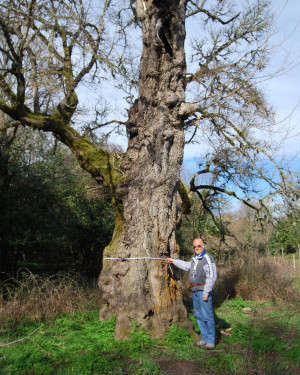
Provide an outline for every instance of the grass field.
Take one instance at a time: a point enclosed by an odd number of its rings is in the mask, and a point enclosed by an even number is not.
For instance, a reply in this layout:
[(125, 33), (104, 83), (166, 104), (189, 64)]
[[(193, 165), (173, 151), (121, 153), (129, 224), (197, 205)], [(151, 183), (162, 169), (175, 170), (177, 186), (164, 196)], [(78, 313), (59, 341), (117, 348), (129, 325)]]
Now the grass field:
[[(217, 336), (217, 344), (215, 350), (210, 351), (196, 346), (189, 333), (175, 325), (171, 326), (169, 331), (161, 342), (151, 339), (136, 322), (132, 322), (131, 337), (126, 340), (118, 340), (114, 339), (115, 317), (105, 322), (100, 322), (98, 318), (101, 298), (101, 293), (95, 282), (91, 283), (75, 274), (58, 274), (51, 276), (37, 276), (26, 270), (20, 278), (0, 284), (0, 375), (103, 375), (107, 374), (118, 375), (254, 375), (300, 375), (300, 259), (294, 269), (289, 259), (247, 258), (245, 254), (241, 259), (219, 268), (219, 275), (214, 290), (214, 306)], [(191, 294), (187, 291), (185, 301), (195, 332), (200, 333), (192, 311)], [(239, 297), (228, 298), (231, 294)]]
[[(280, 303), (244, 301), (241, 297), (220, 303), (215, 307), (218, 341), (215, 351), (209, 351), (196, 347), (188, 332), (173, 325), (162, 343), (152, 340), (136, 323), (132, 324), (131, 337), (127, 340), (114, 340), (115, 316), (105, 322), (98, 321), (98, 306), (86, 306), (85, 310), (61, 315), (50, 321), (27, 319), (17, 322), (11, 319), (2, 320), (0, 332), (0, 375), (50, 375), (54, 374), (63, 375), (74, 374), (78, 375), (105, 374), (121, 375), (130, 374), (134, 375), (177, 374), (191, 375), (208, 374), (300, 374), (300, 311)], [(189, 315), (197, 332), (194, 315), (190, 313)]]

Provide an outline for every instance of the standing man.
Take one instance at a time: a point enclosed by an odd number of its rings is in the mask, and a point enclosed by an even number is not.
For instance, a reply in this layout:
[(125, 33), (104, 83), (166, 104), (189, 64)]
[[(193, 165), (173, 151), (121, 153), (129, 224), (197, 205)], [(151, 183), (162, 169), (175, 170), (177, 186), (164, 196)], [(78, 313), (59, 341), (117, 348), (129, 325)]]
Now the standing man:
[(201, 334), (201, 340), (195, 344), (202, 347), (205, 347), (210, 350), (215, 348), (215, 323), (212, 304), (212, 289), (217, 277), (217, 272), (215, 263), (212, 257), (206, 251), (204, 247), (204, 243), (200, 237), (193, 240), (193, 248), (195, 252), (195, 255), (190, 262), (188, 262), (177, 259), (168, 258), (168, 263), (172, 263), (179, 268), (190, 272), (190, 279), (188, 286), (193, 292), (193, 303), (195, 315)]

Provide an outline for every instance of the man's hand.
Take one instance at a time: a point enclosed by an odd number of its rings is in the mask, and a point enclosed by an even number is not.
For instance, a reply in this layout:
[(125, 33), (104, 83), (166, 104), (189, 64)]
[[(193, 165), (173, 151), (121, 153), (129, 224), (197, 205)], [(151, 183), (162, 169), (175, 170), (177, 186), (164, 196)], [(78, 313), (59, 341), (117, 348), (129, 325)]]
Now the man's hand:
[(167, 258), (168, 263), (173, 263), (174, 261), (174, 259), (172, 258)]
[(202, 300), (205, 302), (209, 301), (208, 300), (208, 295), (204, 294), (202, 296)]

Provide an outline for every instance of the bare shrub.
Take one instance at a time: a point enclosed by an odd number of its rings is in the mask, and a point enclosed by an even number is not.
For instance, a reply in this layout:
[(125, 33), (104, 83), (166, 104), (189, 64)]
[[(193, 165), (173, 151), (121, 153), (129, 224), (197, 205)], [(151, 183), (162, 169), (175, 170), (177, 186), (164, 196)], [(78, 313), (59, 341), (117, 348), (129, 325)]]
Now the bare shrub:
[(101, 297), (99, 288), (95, 285), (91, 285), (85, 280), (76, 274), (66, 273), (60, 273), (46, 277), (40, 277), (27, 270), (22, 272), (17, 279), (10, 279), (0, 285), (0, 322), (8, 320), (13, 321), (16, 323), (27, 317), (31, 319), (36, 319), (40, 321), (54, 319), (58, 314), (71, 313), (88, 309), (95, 305), (99, 306)]
[(215, 299), (219, 300), (223, 300), (236, 297), (236, 286), (240, 278), (240, 271), (232, 262), (231, 264), (225, 264), (217, 268), (218, 273), (218, 277), (213, 289), (213, 294)]
[(297, 270), (294, 270), (292, 262), (283, 258), (261, 257), (246, 253), (240, 255), (239, 258), (232, 261), (223, 266), (218, 267), (219, 275), (214, 290), (215, 295), (219, 299), (223, 299), (233, 297), (241, 297), (247, 300), (261, 301), (270, 300), (279, 302), (284, 301), (293, 304), (299, 304), (300, 296), (300, 291), (297, 287), (295, 281), (297, 277)]

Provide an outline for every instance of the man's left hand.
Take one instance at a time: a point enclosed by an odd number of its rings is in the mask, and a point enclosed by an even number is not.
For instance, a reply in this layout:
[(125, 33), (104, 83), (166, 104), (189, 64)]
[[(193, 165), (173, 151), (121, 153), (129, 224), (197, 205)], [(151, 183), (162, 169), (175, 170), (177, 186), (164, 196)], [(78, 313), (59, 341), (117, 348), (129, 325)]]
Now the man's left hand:
[(204, 294), (202, 296), (203, 301), (206, 302), (208, 301), (208, 295)]

